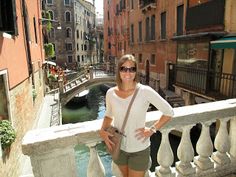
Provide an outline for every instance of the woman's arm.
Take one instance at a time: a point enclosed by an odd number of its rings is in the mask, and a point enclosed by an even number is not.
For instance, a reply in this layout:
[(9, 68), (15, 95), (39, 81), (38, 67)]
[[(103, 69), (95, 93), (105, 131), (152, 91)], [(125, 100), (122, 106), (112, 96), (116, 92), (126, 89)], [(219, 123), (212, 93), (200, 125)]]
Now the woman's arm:
[(136, 132), (136, 138), (139, 139), (143, 139), (143, 141), (145, 141), (151, 136), (155, 133), (156, 133), (156, 131), (162, 128), (165, 124), (171, 120), (171, 117), (170, 116), (162, 115), (159, 120), (156, 121), (151, 127), (147, 127), (141, 128), (136, 130), (137, 134)]

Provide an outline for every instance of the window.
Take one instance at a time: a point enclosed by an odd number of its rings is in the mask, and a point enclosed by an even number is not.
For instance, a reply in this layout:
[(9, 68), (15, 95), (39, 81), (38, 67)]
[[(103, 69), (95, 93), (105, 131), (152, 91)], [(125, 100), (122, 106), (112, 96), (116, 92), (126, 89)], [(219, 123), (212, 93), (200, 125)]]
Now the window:
[(38, 43), (37, 32), (36, 19), (37, 18), (33, 17), (34, 30), (35, 38), (35, 43)]
[(66, 43), (66, 51), (72, 51), (72, 43)]
[(71, 38), (72, 36), (72, 32), (71, 28), (67, 28), (66, 31), (66, 36), (67, 38)]
[(110, 20), (110, 15), (108, 10), (107, 14), (108, 16), (108, 20)]
[(177, 35), (182, 35), (183, 33), (183, 5), (181, 5), (177, 7)]
[(147, 17), (146, 20), (146, 41), (149, 41), (149, 17)]
[(79, 39), (79, 30), (77, 30), (76, 33), (77, 39)]
[(130, 35), (131, 43), (134, 43), (134, 26), (135, 25), (131, 24), (131, 29), (129, 30), (131, 30), (130, 34), (131, 36)]
[(68, 56), (68, 63), (72, 63), (73, 61), (73, 57), (72, 56)]
[(85, 43), (84, 45), (84, 49), (86, 52), (87, 48), (87, 45)]
[(131, 9), (134, 9), (134, 0), (130, 0), (130, 3)]
[(155, 54), (151, 54), (151, 58), (150, 62), (153, 66), (154, 64), (155, 66), (156, 62)]
[(140, 21), (139, 24), (139, 42), (142, 42), (142, 21)]
[(79, 44), (77, 42), (77, 51), (79, 51)]
[(65, 12), (65, 20), (66, 22), (70, 22), (71, 20), (71, 16), (70, 12), (66, 11), (68, 12)]
[(54, 17), (54, 12), (50, 10), (48, 12), (50, 15), (50, 19), (52, 19), (53, 21)]
[(155, 15), (152, 15), (151, 20), (151, 37), (150, 35), (151, 40), (155, 40)]
[(166, 39), (166, 12), (162, 12), (164, 13), (161, 13), (161, 39)]
[(47, 4), (50, 5), (54, 4), (53, 3), (53, 0), (47, 0)]
[(64, 0), (64, 4), (66, 5), (70, 5), (70, 0)]
[(142, 54), (139, 54), (138, 61), (140, 63), (142, 63)]
[(18, 35), (17, 22), (16, 11), (15, 0), (1, 0), (0, 3), (0, 31), (8, 33), (12, 35)]
[(80, 62), (80, 55), (77, 55), (77, 62)]

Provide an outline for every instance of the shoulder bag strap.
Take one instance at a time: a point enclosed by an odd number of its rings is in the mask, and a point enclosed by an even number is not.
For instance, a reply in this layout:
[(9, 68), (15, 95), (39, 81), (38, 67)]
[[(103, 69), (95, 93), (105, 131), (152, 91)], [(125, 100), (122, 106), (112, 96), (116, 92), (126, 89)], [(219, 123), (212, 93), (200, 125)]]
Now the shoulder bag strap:
[(122, 125), (121, 131), (123, 134), (125, 126), (127, 122), (131, 107), (137, 94), (139, 89), (139, 84), (135, 90), (134, 94), (130, 102), (125, 116), (124, 121)]

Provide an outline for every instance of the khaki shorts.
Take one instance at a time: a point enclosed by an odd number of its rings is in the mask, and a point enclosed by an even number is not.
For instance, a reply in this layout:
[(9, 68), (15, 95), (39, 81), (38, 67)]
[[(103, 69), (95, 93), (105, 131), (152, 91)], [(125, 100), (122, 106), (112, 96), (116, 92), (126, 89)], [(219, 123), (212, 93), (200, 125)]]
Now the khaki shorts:
[(118, 159), (114, 161), (117, 165), (122, 165), (120, 166), (127, 165), (130, 169), (134, 170), (139, 171), (145, 171), (150, 168), (151, 163), (150, 152), (150, 147), (149, 147), (144, 150), (132, 153), (129, 153), (121, 150), (120, 153), (120, 155)]

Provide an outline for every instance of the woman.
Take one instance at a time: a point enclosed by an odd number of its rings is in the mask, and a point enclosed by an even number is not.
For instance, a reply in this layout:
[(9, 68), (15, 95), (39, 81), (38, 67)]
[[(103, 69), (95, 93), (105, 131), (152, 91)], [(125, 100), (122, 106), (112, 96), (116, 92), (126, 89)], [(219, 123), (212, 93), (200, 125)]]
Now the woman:
[[(135, 58), (131, 55), (127, 54), (127, 55), (122, 56), (118, 63), (117, 74), (116, 78), (117, 86), (111, 88), (107, 91), (106, 98), (106, 110), (105, 117), (101, 129), (99, 133), (101, 137), (104, 141), (108, 148), (108, 149), (112, 149), (112, 143), (109, 138), (111, 134), (105, 131), (111, 124), (120, 129), (122, 125), (126, 112), (128, 106), (134, 92), (137, 87), (139, 87), (139, 89), (132, 106), (130, 112), (125, 128), (124, 132), (125, 136), (122, 138), (121, 149), (120, 155), (118, 159), (114, 161), (118, 166), (120, 170), (124, 177), (144, 177), (145, 173), (148, 169), (150, 158), (150, 136), (154, 133), (170, 120), (173, 115), (173, 110), (171, 106), (154, 90), (151, 87), (140, 84), (137, 80), (137, 64)], [(145, 127), (145, 123), (146, 113), (150, 103), (152, 104), (163, 113), (160, 119), (155, 122), (151, 127)]]

